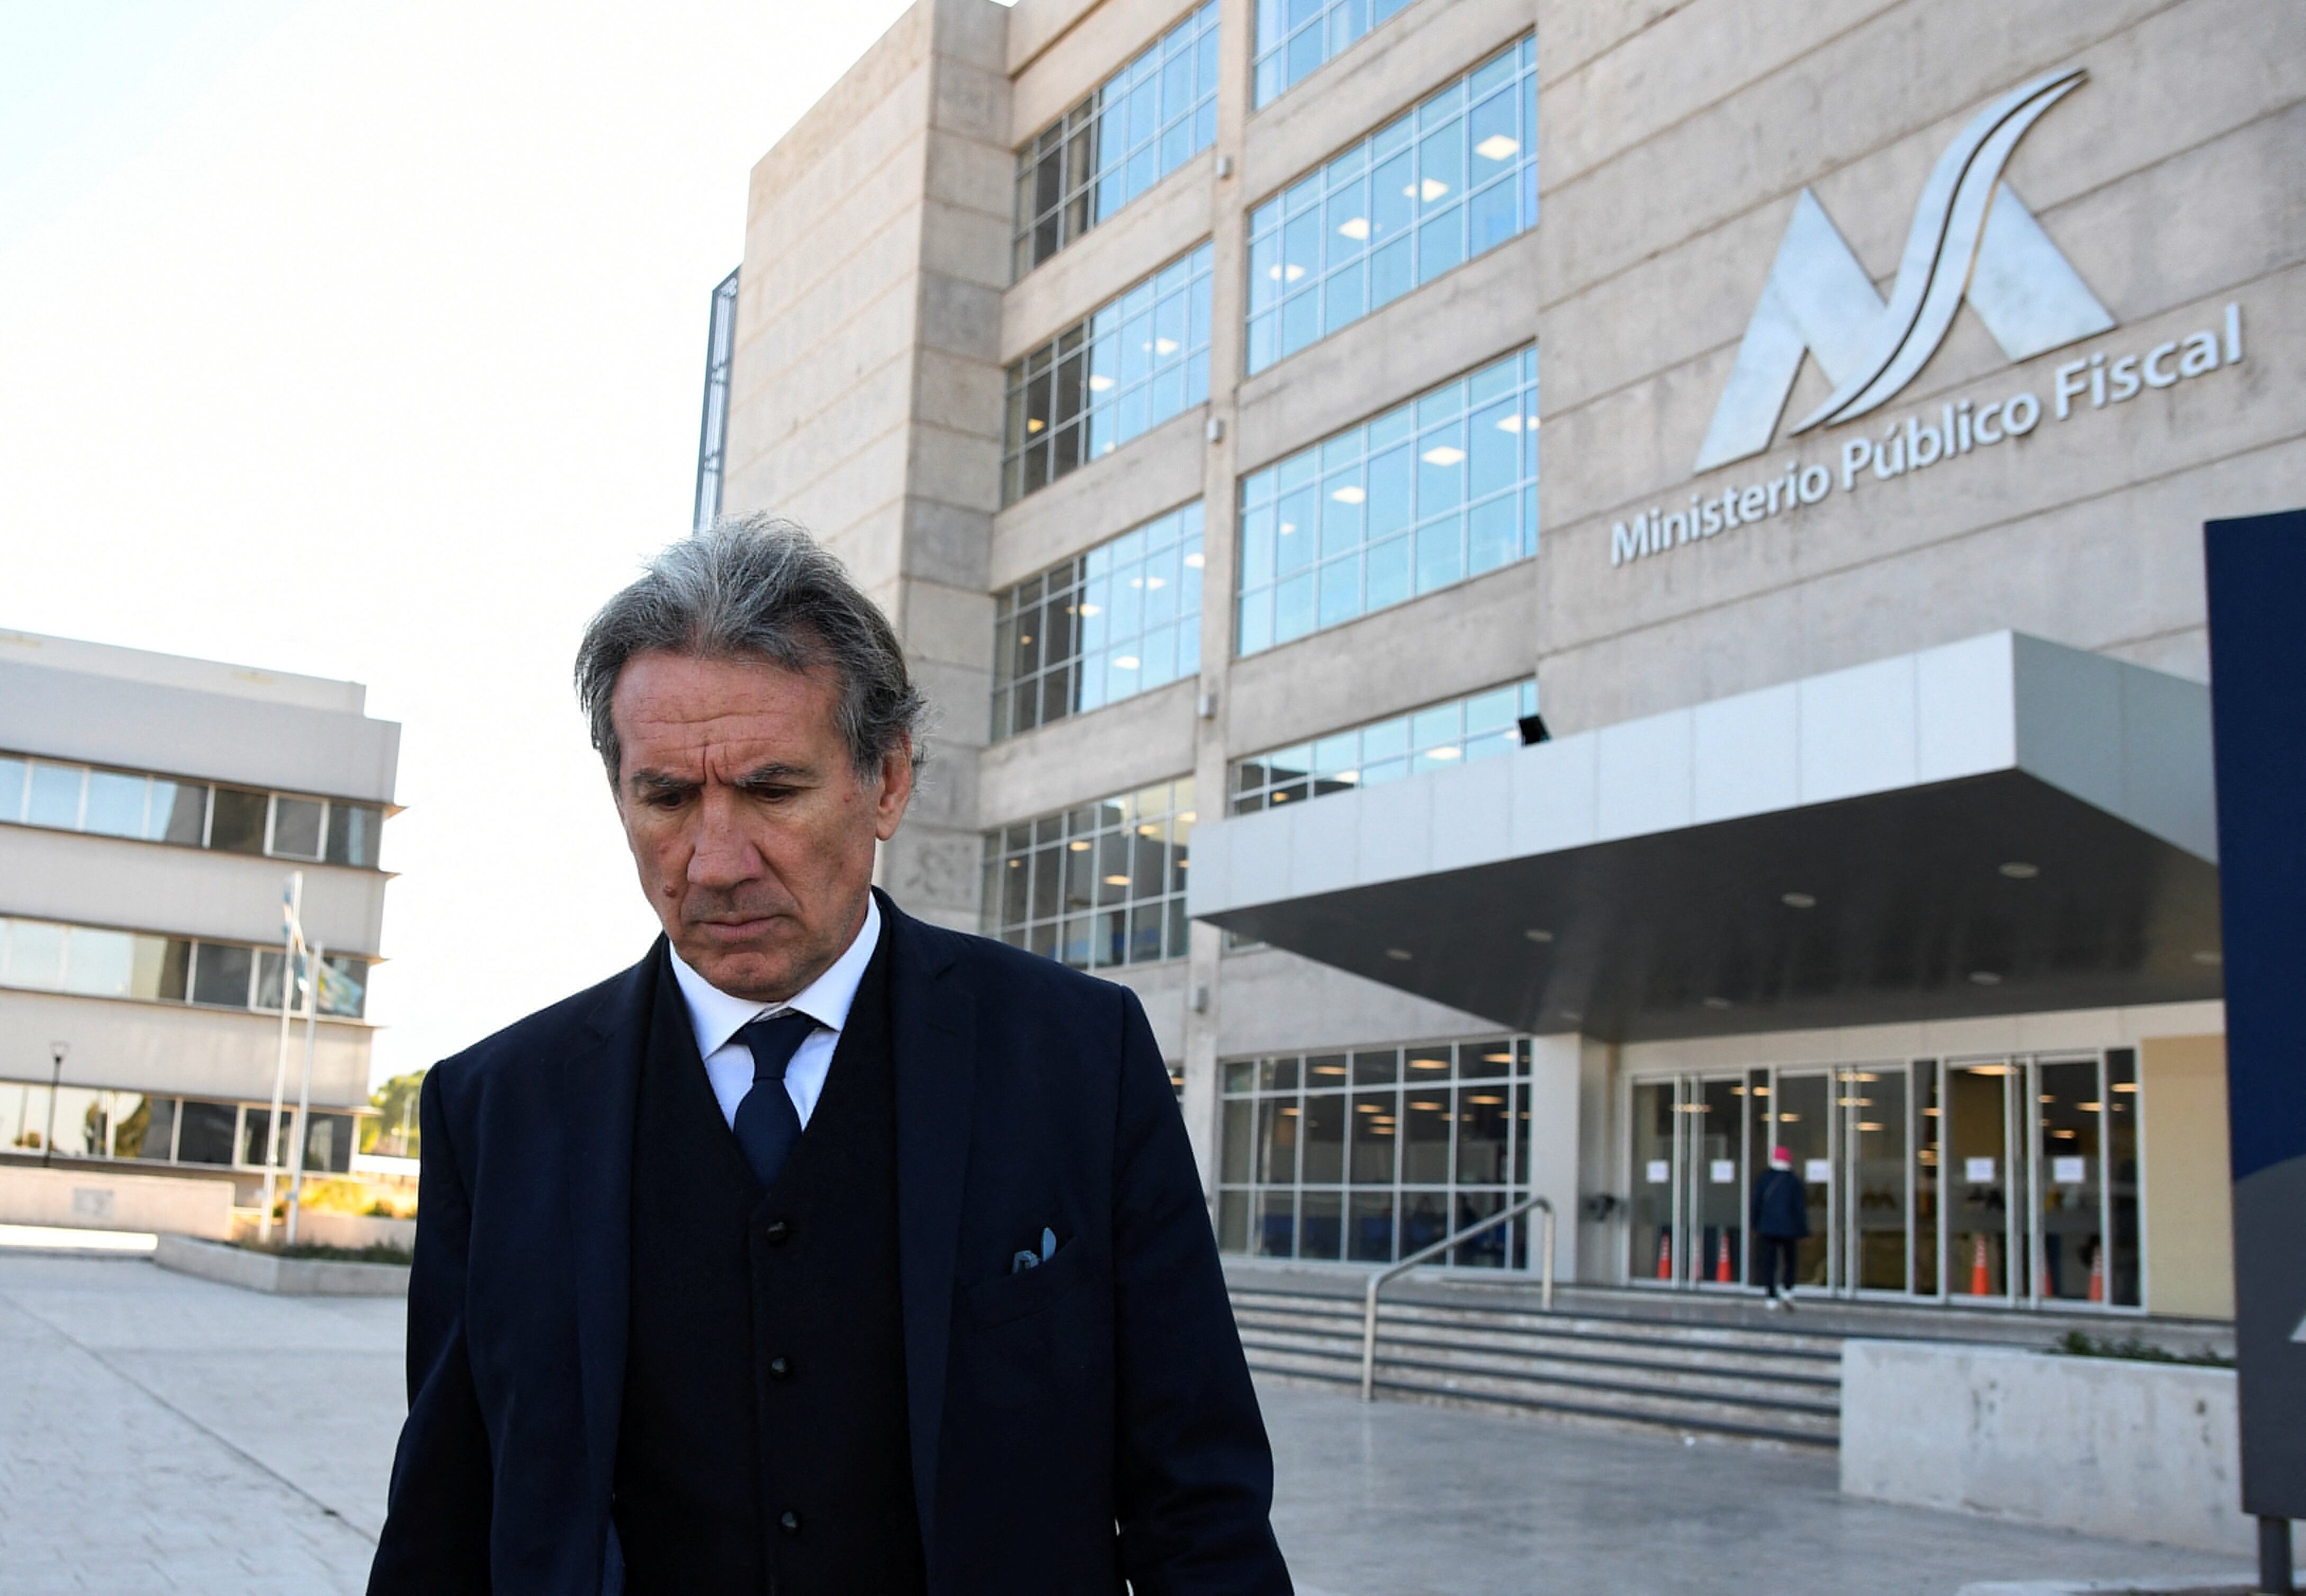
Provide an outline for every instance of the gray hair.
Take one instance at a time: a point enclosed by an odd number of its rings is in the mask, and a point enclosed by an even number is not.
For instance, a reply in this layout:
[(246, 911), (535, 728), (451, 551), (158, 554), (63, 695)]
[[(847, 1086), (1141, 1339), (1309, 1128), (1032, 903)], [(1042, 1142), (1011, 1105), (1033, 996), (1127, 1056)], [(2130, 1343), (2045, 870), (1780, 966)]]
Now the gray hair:
[[(842, 565), (792, 521), (767, 514), (728, 518), (665, 548), (649, 562), (643, 576), (610, 600), (587, 626), (574, 664), (576, 692), (613, 788), (619, 781), (622, 751), (610, 706), (620, 672), (634, 656), (653, 651), (707, 659), (756, 659), (798, 673), (829, 668), (841, 687), (835, 721), (860, 776), (876, 772), (885, 755), (918, 738), (926, 703), (911, 681), (899, 639), (885, 616), (852, 581)], [(910, 755), (917, 766), (923, 757), (917, 745)]]

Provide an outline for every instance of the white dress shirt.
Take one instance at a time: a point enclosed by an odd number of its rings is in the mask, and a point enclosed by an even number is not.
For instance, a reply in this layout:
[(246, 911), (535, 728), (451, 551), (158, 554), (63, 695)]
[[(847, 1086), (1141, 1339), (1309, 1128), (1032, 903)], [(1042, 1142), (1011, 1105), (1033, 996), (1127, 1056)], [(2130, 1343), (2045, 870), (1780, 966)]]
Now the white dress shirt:
[(685, 999), (698, 1051), (724, 1118), (732, 1127), (739, 1105), (754, 1084), (756, 1064), (750, 1051), (736, 1036), (743, 1027), (762, 1017), (796, 1010), (817, 1021), (817, 1028), (799, 1046), (787, 1065), (783, 1085), (805, 1129), (824, 1085), (841, 1031), (844, 1028), (862, 977), (879, 940), (881, 921), (876, 904), (868, 894), (867, 917), (850, 946), (820, 977), (787, 1003), (769, 1003), (733, 996), (716, 989), (673, 952), (673, 972)]

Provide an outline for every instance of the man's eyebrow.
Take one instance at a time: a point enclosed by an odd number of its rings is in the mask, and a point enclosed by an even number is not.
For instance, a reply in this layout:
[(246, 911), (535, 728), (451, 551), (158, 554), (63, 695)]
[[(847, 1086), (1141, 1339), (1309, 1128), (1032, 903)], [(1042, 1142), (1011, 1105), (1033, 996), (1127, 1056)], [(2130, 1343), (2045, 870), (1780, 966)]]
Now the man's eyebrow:
[(810, 766), (779, 761), (770, 761), (747, 770), (736, 778), (731, 784), (742, 788), (788, 785), (814, 779), (816, 772)]
[(636, 790), (647, 793), (694, 791), (700, 784), (688, 778), (653, 768), (645, 768), (633, 772), (628, 781)]

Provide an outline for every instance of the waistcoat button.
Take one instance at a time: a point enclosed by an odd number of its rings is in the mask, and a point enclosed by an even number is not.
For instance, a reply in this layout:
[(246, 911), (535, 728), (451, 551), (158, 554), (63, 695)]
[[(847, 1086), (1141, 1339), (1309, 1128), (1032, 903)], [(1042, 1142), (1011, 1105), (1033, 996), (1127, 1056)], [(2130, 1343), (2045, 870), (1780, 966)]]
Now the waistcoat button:
[(778, 1379), (788, 1378), (790, 1373), (790, 1367), (788, 1358), (781, 1356), (775, 1356), (767, 1364), (768, 1371), (772, 1377)]
[(769, 1221), (765, 1225), (764, 1233), (766, 1241), (773, 1245), (781, 1245), (788, 1240), (791, 1233), (791, 1227), (786, 1220), (780, 1218)]
[(801, 1522), (798, 1514), (790, 1510), (787, 1510), (780, 1516), (779, 1523), (781, 1528), (785, 1533), (791, 1534), (798, 1533), (801, 1526)]

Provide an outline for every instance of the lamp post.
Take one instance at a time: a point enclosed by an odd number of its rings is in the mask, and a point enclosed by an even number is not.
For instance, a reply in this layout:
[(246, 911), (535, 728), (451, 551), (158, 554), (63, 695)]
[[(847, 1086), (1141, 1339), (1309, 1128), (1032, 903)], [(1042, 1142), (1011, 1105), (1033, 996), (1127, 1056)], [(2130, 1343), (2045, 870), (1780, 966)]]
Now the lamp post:
[(50, 1046), (52, 1059), (52, 1074), (51, 1093), (47, 1107), (47, 1126), (42, 1146), (44, 1168), (51, 1165), (55, 1135), (57, 1099), (60, 1094), (61, 1071), (71, 1045), (64, 1041), (53, 1041)]

